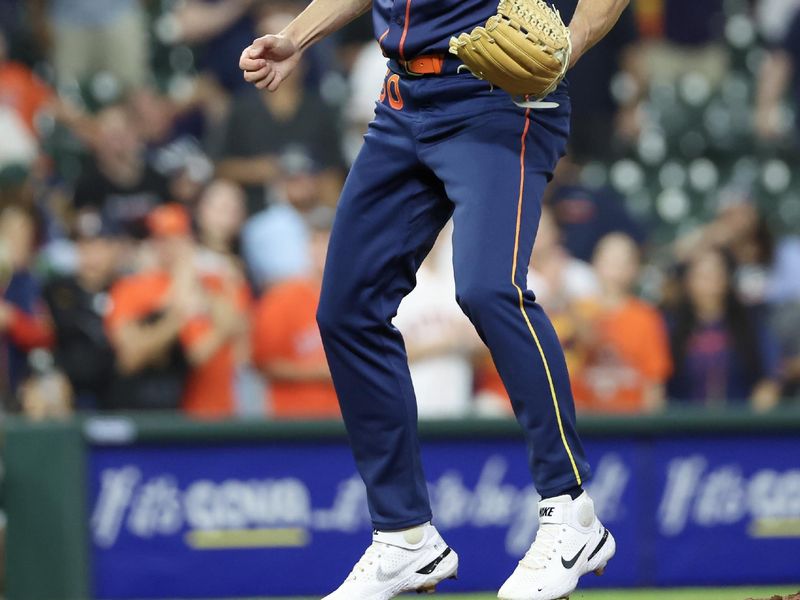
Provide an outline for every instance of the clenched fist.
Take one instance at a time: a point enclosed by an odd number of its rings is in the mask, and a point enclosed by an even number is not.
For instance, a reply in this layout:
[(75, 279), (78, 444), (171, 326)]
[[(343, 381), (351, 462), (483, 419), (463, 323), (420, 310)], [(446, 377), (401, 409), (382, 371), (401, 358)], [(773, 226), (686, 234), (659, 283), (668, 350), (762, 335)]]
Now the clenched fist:
[(283, 81), (290, 76), (300, 60), (302, 53), (299, 47), (291, 40), (286, 35), (266, 35), (257, 39), (242, 52), (239, 65), (243, 71), (245, 80), (253, 84), (259, 89), (265, 89), (271, 91), (276, 91)]

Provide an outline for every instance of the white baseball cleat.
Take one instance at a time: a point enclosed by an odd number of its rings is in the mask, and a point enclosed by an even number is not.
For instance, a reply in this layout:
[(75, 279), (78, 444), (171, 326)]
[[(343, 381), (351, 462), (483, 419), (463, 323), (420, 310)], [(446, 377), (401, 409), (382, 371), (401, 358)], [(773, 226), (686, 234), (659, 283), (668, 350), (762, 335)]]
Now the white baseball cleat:
[(434, 526), (428, 523), (408, 530), (396, 532), (374, 532), (372, 543), (341, 586), (322, 600), (388, 600), (404, 592), (432, 593), (442, 580), (457, 578), (458, 556), (446, 544)]
[(540, 526), (533, 544), (514, 572), (501, 588), (498, 595), (499, 600), (558, 600), (567, 599), (577, 586), (580, 576), (592, 572), (600, 576), (616, 550), (614, 538), (596, 517), (592, 500), (585, 492), (573, 501), (569, 495), (543, 500), (539, 503)]

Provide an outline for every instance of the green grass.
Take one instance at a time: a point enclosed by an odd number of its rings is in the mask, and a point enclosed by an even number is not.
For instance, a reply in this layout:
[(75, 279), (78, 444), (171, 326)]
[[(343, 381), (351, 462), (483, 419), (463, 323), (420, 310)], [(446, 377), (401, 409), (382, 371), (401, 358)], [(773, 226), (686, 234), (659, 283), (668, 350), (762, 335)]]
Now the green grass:
[[(578, 591), (571, 595), (571, 600), (744, 600), (748, 598), (769, 598), (776, 594), (787, 595), (798, 591), (798, 587), (792, 588), (778, 587), (768, 588), (751, 588), (705, 589), (653, 590), (618, 591)], [(484, 600), (492, 597), (484, 595), (473, 598), (470, 600)]]
[(713, 589), (657, 590), (646, 590), (627, 592), (578, 592), (572, 595), (571, 600), (580, 600), (584, 598), (588, 600), (718, 600), (744, 600), (748, 598), (769, 598), (777, 594), (787, 595), (798, 591), (797, 586), (793, 589), (776, 587), (770, 588)]
[[(778, 586), (766, 588), (734, 588), (718, 589), (704, 588), (671, 590), (593, 591), (577, 591), (571, 595), (570, 600), (744, 600), (748, 598), (768, 598), (777, 594), (786, 595), (798, 592), (800, 588), (800, 584), (794, 586)], [(442, 600), (496, 600), (496, 594), (451, 595), (443, 594), (432, 596), (415, 596), (419, 598), (442, 598)], [(296, 599), (271, 599), (274, 600), (319, 600), (295, 598)]]

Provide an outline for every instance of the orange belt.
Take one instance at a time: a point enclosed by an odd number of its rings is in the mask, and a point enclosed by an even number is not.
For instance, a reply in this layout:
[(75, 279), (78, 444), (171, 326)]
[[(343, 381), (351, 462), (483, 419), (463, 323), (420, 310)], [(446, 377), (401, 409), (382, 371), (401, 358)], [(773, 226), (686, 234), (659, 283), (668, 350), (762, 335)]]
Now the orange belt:
[(408, 60), (398, 60), (399, 65), (410, 75), (422, 76), (425, 75), (438, 75), (442, 73), (445, 61), (445, 55), (424, 55)]

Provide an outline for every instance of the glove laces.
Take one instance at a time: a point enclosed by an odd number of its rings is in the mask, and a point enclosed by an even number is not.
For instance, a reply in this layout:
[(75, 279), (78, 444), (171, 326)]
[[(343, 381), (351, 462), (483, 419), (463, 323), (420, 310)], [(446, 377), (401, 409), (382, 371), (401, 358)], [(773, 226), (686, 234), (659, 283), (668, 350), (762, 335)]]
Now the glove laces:
[(552, 39), (556, 39), (564, 35), (566, 27), (561, 18), (560, 11), (543, 0), (531, 0), (543, 10), (552, 10), (555, 14), (556, 20), (546, 20), (542, 18), (542, 13), (533, 13), (529, 4), (518, 0), (501, 0), (498, 9), (499, 14), (513, 14), (522, 21), (534, 27), (544, 35)]

